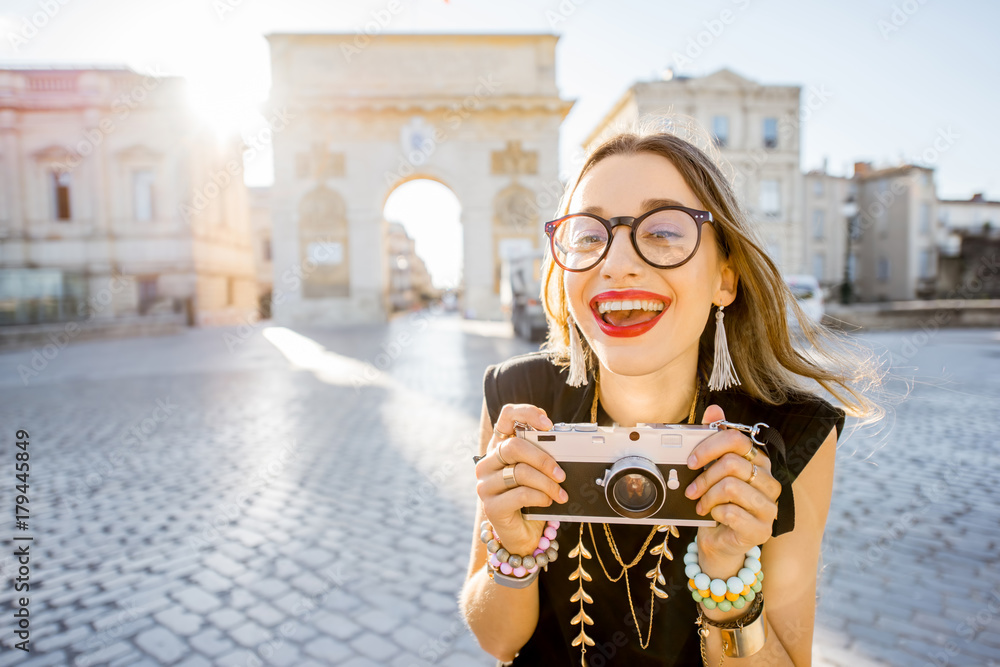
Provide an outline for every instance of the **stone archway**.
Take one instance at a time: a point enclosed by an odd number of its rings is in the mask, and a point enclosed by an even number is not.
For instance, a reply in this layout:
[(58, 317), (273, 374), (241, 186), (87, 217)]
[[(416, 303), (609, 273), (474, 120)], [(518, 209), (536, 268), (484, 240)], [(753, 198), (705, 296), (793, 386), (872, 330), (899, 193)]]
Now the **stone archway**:
[[(527, 244), (539, 247), (544, 238), (539, 222), (554, 212), (562, 187), (558, 174), (558, 128), (573, 103), (560, 99), (555, 82), (555, 35), (383, 35), (367, 37), (360, 48), (355, 34), (270, 35), (273, 79), (269, 110), (289, 122), (274, 132), (273, 243), (275, 274), (275, 319), (282, 324), (384, 322), (387, 284), (382, 208), (391, 190), (417, 175), (446, 183), (461, 201), (465, 306), (481, 318), (500, 315), (497, 273), (505, 248)], [(308, 248), (321, 249), (325, 233), (332, 248), (341, 243), (342, 262), (330, 264), (309, 262)], [(341, 198), (341, 209), (330, 196)]]

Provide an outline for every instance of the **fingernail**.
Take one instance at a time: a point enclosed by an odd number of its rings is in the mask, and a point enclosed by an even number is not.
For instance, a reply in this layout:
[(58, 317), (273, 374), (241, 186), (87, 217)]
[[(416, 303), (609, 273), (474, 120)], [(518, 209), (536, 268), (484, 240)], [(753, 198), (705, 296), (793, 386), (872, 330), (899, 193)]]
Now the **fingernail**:
[(696, 512), (698, 515), (702, 515), (703, 511), (701, 502), (699, 502), (696, 506)]
[(566, 502), (568, 499), (568, 495), (566, 491), (564, 490), (560, 490), (559, 494), (559, 498), (560, 502)]
[(694, 468), (696, 463), (696, 457), (692, 454), (687, 461), (689, 468)]
[(541, 420), (542, 425), (548, 428), (552, 428), (553, 424), (549, 418), (545, 416), (543, 416)]
[(557, 465), (554, 470), (554, 477), (557, 482), (561, 482), (565, 480), (566, 476), (564, 471)]
[(693, 498), (696, 490), (696, 485), (692, 483), (692, 484), (687, 487), (685, 491), (685, 495), (689, 498)]

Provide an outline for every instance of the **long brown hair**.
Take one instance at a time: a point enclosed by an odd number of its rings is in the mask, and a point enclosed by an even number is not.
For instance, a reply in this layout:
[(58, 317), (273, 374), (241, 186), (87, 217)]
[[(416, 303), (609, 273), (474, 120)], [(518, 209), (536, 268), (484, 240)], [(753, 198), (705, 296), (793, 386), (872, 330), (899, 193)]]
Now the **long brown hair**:
[[(728, 258), (739, 279), (736, 298), (725, 310), (729, 347), (741, 384), (740, 389), (752, 397), (773, 405), (785, 403), (793, 392), (814, 390), (807, 381), (812, 380), (840, 402), (849, 414), (873, 420), (881, 416), (883, 410), (866, 394), (882, 380), (874, 355), (849, 337), (814, 322), (801, 310), (771, 258), (763, 248), (753, 222), (718, 164), (695, 144), (679, 136), (672, 128), (666, 132), (662, 123), (647, 124), (612, 136), (588, 153), (577, 177), (568, 184), (557, 215), (567, 215), (570, 201), (580, 181), (599, 161), (614, 155), (631, 155), (647, 152), (665, 157), (676, 167), (691, 190), (713, 215), (717, 242), (721, 256)], [(541, 296), (550, 326), (545, 346), (559, 365), (569, 364), (568, 308), (563, 285), (564, 272), (554, 261), (547, 250), (542, 270)], [(699, 343), (699, 372), (707, 379), (714, 361), (715, 317), (710, 317)], [(805, 354), (795, 347), (786, 314), (789, 309), (796, 315), (802, 334), (812, 349)], [(582, 338), (588, 368), (593, 368), (593, 352)]]

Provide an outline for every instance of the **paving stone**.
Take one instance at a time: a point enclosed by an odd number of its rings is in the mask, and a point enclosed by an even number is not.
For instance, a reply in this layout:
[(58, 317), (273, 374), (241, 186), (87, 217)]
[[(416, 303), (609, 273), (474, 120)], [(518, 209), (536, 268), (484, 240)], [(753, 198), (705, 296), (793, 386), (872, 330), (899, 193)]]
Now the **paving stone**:
[(212, 663), (204, 657), (199, 655), (193, 655), (178, 663), (173, 667), (211, 667)]
[(352, 651), (343, 644), (328, 637), (319, 637), (304, 645), (304, 652), (316, 658), (324, 664), (334, 663), (343, 660), (352, 654)]
[(219, 608), (222, 604), (218, 597), (199, 588), (191, 586), (174, 592), (171, 595), (193, 613), (204, 615)]
[(246, 621), (245, 615), (230, 608), (224, 608), (209, 614), (208, 619), (217, 627), (223, 630), (227, 630)]
[(230, 636), (239, 644), (254, 651), (258, 645), (269, 637), (271, 633), (264, 628), (251, 621), (249, 621), (229, 631)]
[(189, 652), (188, 646), (176, 635), (164, 627), (156, 627), (139, 634), (134, 638), (137, 646), (163, 664), (169, 664), (179, 659)]
[(209, 628), (195, 635), (191, 636), (188, 640), (192, 647), (207, 656), (212, 657), (231, 650), (235, 647), (234, 643), (221, 633), (220, 629), (215, 628)]
[(399, 626), (402, 621), (396, 617), (379, 610), (371, 610), (354, 616), (354, 620), (360, 624), (379, 634), (386, 635)]
[(199, 631), (202, 627), (204, 622), (202, 617), (188, 612), (181, 605), (174, 605), (154, 615), (155, 620), (175, 633), (184, 636), (192, 635)]
[(217, 593), (231, 589), (234, 582), (230, 579), (221, 575), (214, 570), (209, 569), (205, 569), (192, 576), (192, 580), (201, 588), (210, 593)]
[(125, 656), (132, 655), (136, 655), (135, 649), (128, 643), (123, 641), (119, 641), (106, 646), (98, 650), (90, 652), (86, 652), (76, 657), (73, 663), (74, 667), (88, 667), (92, 665), (98, 665), (107, 664)]
[(386, 638), (377, 635), (370, 632), (365, 632), (351, 641), (350, 646), (359, 653), (381, 662), (385, 662), (394, 655), (399, 652), (399, 648)]
[(244, 610), (244, 613), (250, 618), (265, 626), (274, 626), (282, 622), (286, 617), (274, 607), (268, 604), (262, 602)]

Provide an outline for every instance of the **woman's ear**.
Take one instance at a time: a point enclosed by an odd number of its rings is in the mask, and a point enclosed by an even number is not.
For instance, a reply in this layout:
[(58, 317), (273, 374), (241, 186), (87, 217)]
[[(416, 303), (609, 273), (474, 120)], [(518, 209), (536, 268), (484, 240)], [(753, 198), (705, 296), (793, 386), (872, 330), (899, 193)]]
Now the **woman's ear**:
[(720, 262), (720, 285), (715, 297), (715, 302), (723, 306), (729, 306), (735, 299), (737, 294), (739, 277), (738, 274), (732, 266), (730, 260), (726, 259)]

